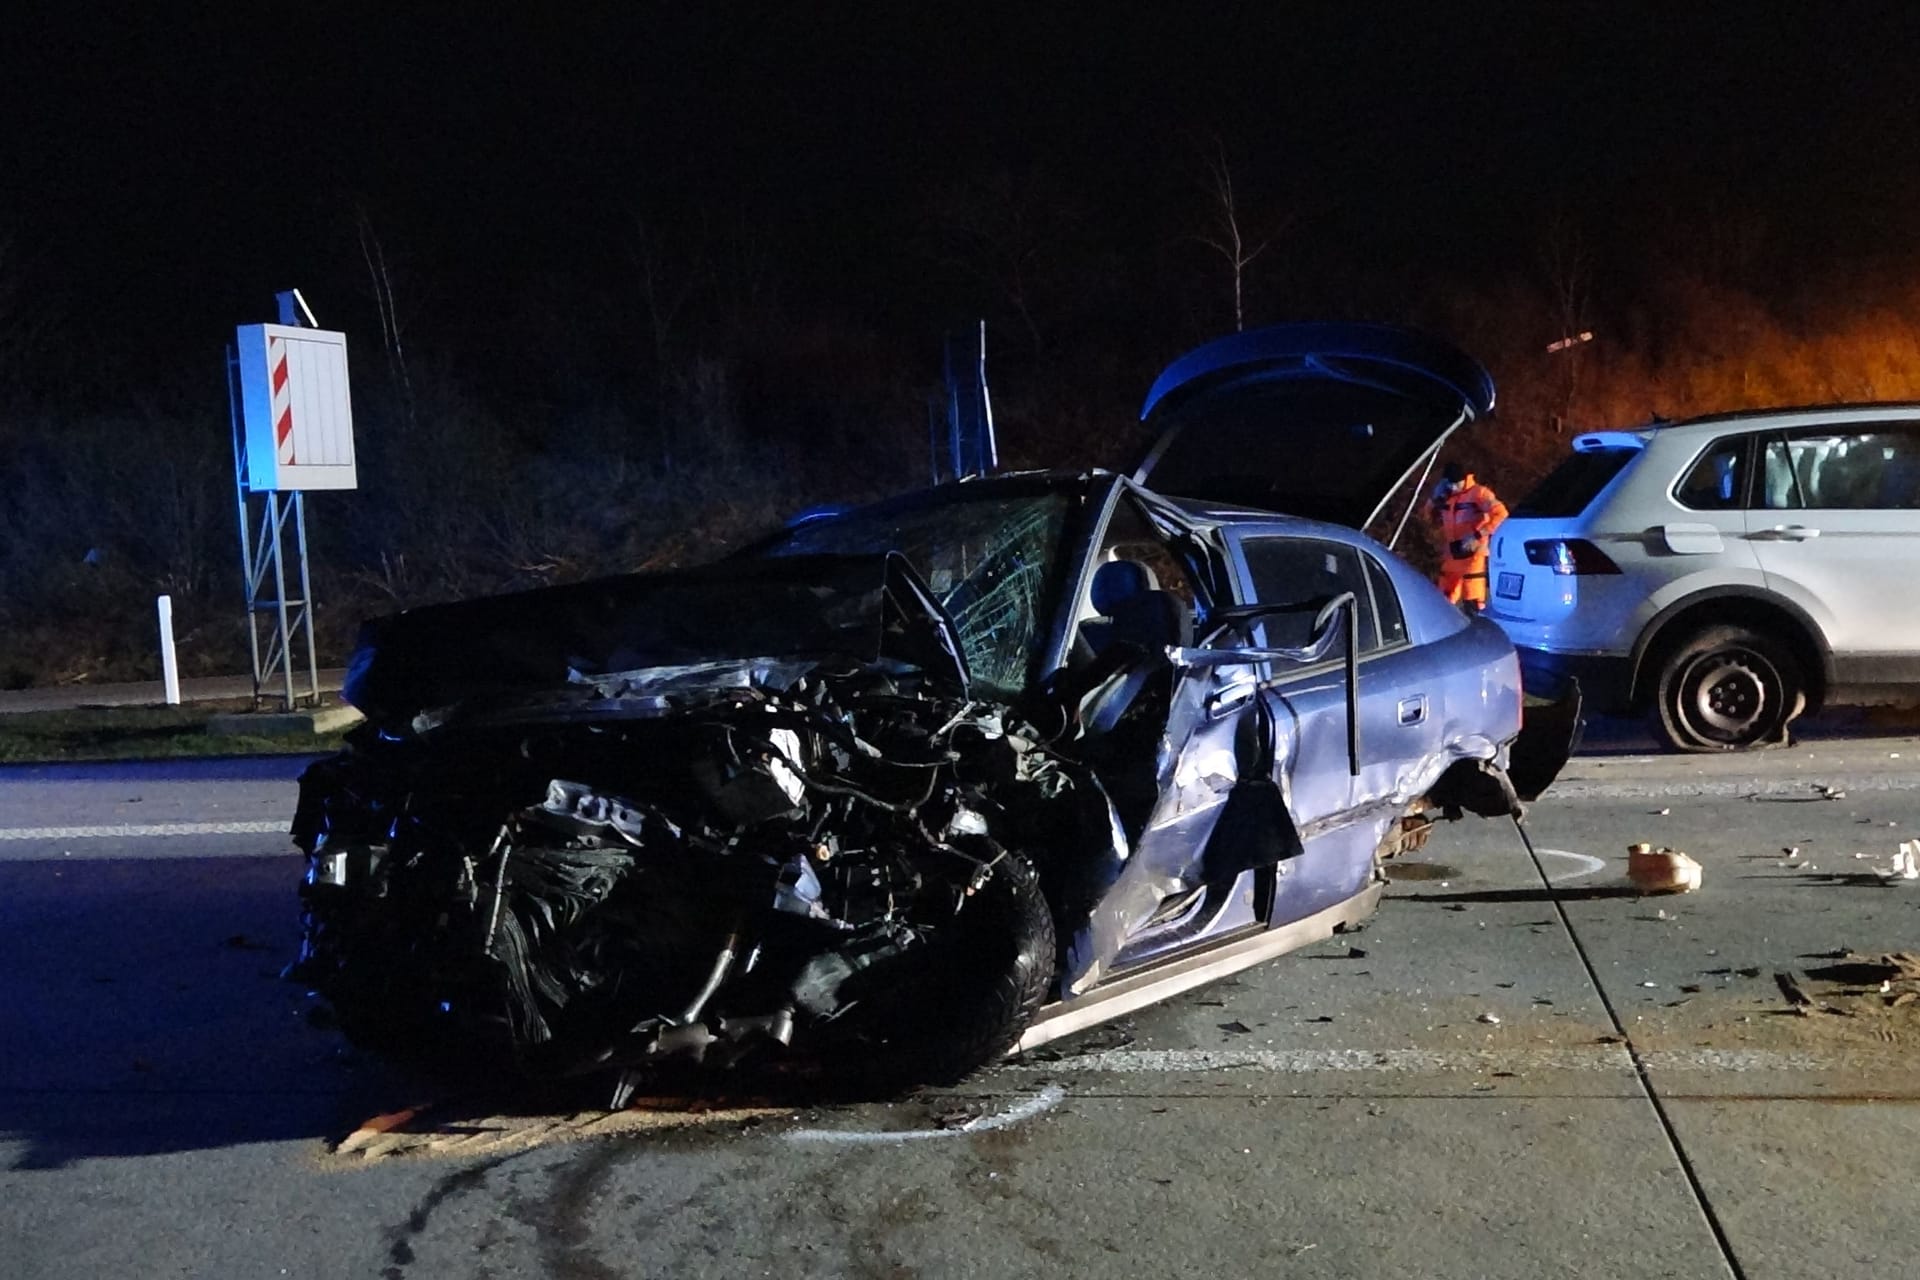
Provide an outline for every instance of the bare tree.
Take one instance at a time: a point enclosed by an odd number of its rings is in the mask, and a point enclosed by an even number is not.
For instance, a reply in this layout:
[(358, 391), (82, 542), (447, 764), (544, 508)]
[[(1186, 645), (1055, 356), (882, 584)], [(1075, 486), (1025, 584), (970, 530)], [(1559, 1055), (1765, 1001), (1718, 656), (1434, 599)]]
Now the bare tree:
[(1247, 269), (1270, 245), (1269, 239), (1250, 246), (1243, 224), (1243, 218), (1224, 144), (1216, 138), (1214, 152), (1206, 161), (1208, 193), (1212, 201), (1211, 215), (1205, 231), (1193, 238), (1222, 256), (1231, 272), (1234, 325), (1236, 333), (1245, 327), (1244, 289)]
[(1056, 270), (1062, 232), (1073, 215), (1064, 198), (1037, 173), (1015, 174), (1004, 169), (986, 178), (946, 189), (937, 195), (934, 213), (940, 243), (939, 256), (997, 293), (1019, 320), (1036, 355), (1046, 348), (1039, 316), (1050, 270)]
[(1546, 282), (1555, 330), (1549, 351), (1565, 370), (1559, 410), (1555, 418), (1555, 431), (1563, 430), (1577, 399), (1583, 345), (1590, 339), (1592, 257), (1580, 225), (1562, 210), (1550, 216), (1540, 236), (1539, 262)]
[(26, 256), (13, 232), (0, 230), (0, 397), (22, 396), (31, 384), (51, 385), (58, 374), (46, 366), (61, 335), (59, 323), (40, 299), (29, 305), (25, 298)]
[(401, 324), (396, 307), (392, 279), (382, 244), (364, 207), (357, 205), (355, 213), (359, 244), (366, 267), (381, 326), (382, 341), (390, 373), (401, 396), (404, 411), (410, 425), (415, 423), (415, 399), (405, 354)]
[(635, 216), (626, 254), (634, 267), (651, 343), (657, 405), (663, 403), (671, 368), (672, 349), (679, 318), (696, 291), (704, 267), (698, 255), (672, 255), (657, 231), (643, 217)]

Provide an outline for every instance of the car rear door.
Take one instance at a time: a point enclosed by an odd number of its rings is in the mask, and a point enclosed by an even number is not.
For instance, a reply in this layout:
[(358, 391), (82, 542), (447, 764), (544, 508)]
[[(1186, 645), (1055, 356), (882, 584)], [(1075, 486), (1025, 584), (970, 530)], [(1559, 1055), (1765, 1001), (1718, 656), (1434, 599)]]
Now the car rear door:
[[(1409, 640), (1401, 607), (1387, 574), (1369, 551), (1344, 541), (1292, 533), (1277, 527), (1234, 530), (1229, 536), (1243, 599), (1263, 605), (1298, 605), (1297, 609), (1269, 619), (1257, 641), (1265, 647), (1304, 647), (1318, 606), (1342, 591), (1353, 591), (1359, 604), (1358, 744), (1349, 741), (1344, 643), (1337, 644), (1324, 660), (1305, 665), (1271, 661), (1261, 684), (1261, 695), (1271, 701), (1281, 738), (1275, 764), (1304, 848), (1298, 867), (1282, 880), (1274, 914), (1276, 924), (1303, 917), (1352, 895), (1371, 872), (1375, 816), (1406, 803), (1400, 785), (1439, 749), (1440, 691), (1430, 687), (1432, 670)], [(1348, 749), (1357, 745), (1357, 774), (1352, 769)]]
[(1920, 422), (1872, 421), (1794, 429), (1766, 439), (1760, 488), (1749, 516), (1749, 538), (1770, 588), (1804, 607), (1826, 633), (1842, 681), (1875, 682), (1904, 676), (1920, 646), (1920, 595), (1909, 588), (1920, 576)]

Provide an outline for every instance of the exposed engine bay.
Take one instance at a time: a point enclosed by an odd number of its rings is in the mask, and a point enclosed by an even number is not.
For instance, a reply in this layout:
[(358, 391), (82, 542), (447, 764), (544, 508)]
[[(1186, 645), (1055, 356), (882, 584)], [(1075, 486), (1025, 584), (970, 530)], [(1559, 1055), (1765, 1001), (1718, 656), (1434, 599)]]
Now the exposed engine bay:
[[(1006, 831), (1047, 832), (1073, 789), (1099, 790), (1091, 775), (1006, 720), (1004, 708), (948, 696), (923, 677), (851, 665), (717, 664), (702, 672), (598, 677), (573, 694), (575, 718), (556, 719), (553, 703), (439, 724), (405, 736), (364, 728), (349, 750), (309, 770), (293, 832), (310, 860), (303, 891), (306, 939), (296, 972), (331, 1001), (351, 1036), (394, 1050), (446, 1041), (491, 1043), (535, 1075), (635, 1066), (676, 1054), (728, 1062), (758, 1047), (816, 1036), (862, 1042), (869, 1061), (921, 1075), (958, 1075), (1007, 1050), (1007, 1043), (917, 1043), (918, 1016), (900, 1016), (903, 982), (949, 985), (930, 966), (958, 969), (984, 948), (987, 984), (1012, 950), (1032, 951), (1019, 1001), (1038, 1005), (1053, 969), (1053, 928), (1036, 884), (1047, 850), (1008, 847)], [(1008, 916), (1024, 923), (1014, 936), (996, 936)], [(949, 1005), (943, 1023), (966, 1017)]]

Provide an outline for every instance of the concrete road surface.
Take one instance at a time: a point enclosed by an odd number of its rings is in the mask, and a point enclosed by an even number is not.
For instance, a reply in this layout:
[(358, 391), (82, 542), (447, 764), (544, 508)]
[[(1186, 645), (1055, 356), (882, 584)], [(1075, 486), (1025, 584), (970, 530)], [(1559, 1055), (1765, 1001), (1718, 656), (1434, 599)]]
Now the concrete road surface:
[[(293, 950), (296, 859), (281, 836), (299, 763), (282, 760), (0, 771), (0, 1271), (9, 1276), (841, 1276), (1094, 1275), (1890, 1277), (1919, 1268), (1920, 1013), (1839, 957), (1920, 949), (1920, 883), (1879, 878), (1903, 837), (1920, 838), (1920, 740), (1836, 740), (1738, 759), (1637, 756), (1618, 744), (1577, 762), (1531, 819), (1537, 865), (1508, 826), (1473, 820), (1447, 828), (1404, 866), (1370, 927), (985, 1073), (966, 1088), (889, 1105), (809, 1108), (739, 1097), (702, 1111), (670, 1098), (628, 1113), (553, 1112), (439, 1094), (347, 1049), (275, 975)], [(1637, 839), (1687, 849), (1707, 868), (1700, 894), (1651, 899), (1621, 893), (1625, 845)], [(411, 1108), (389, 1133), (355, 1129)]]

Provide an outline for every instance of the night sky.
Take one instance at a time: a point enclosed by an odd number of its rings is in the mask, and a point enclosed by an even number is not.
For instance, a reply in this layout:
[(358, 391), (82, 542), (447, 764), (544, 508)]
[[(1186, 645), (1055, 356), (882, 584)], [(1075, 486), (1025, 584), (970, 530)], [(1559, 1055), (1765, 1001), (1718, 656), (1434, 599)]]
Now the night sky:
[[(298, 283), (326, 325), (364, 332), (376, 324), (355, 227), (362, 211), (385, 249), (418, 347), (507, 378), (530, 378), (556, 327), (613, 332), (632, 304), (634, 224), (642, 219), (668, 253), (734, 228), (775, 266), (790, 311), (853, 314), (928, 349), (972, 301), (923, 265), (925, 230), (946, 193), (1003, 173), (1057, 197), (1077, 252), (1105, 255), (1119, 296), (1206, 214), (1196, 174), (1212, 146), (1229, 154), (1250, 209), (1287, 227), (1275, 259), (1369, 263), (1412, 278), (1497, 272), (1531, 263), (1543, 219), (1570, 214), (1610, 261), (1631, 260), (1679, 211), (1762, 210), (1784, 264), (1904, 256), (1920, 223), (1920, 6), (1900, 4), (1334, 5), (1031, 6), (928, 5), (618, 6), (611, 16), (477, 21), (456, 8), (314, 3), (181, 21), (166, 6), (76, 7), (11, 25), (0, 58), (0, 236), (13, 246), (0, 274), (15, 313), (52, 327), (36, 348), (65, 384), (43, 394), (118, 396), (210, 375), (233, 323), (272, 318), (272, 291)], [(1301, 291), (1301, 306), (1339, 288), (1337, 271)]]

